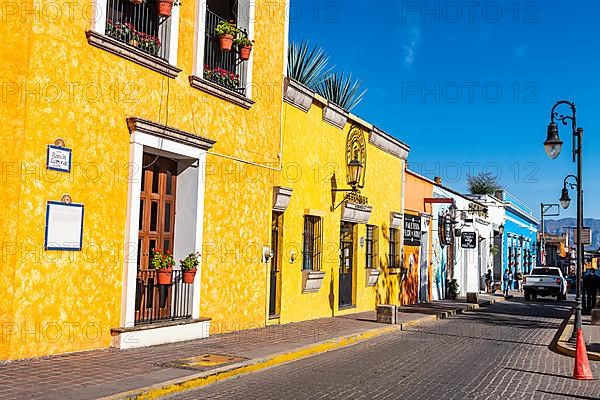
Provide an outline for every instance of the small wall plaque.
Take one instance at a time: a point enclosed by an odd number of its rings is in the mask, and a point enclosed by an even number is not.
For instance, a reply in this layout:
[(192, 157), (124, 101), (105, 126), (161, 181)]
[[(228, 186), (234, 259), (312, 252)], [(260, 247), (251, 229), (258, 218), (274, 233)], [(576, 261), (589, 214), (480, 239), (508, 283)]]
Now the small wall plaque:
[(82, 248), (82, 238), (83, 228), (84, 208), (83, 204), (66, 204), (62, 202), (48, 201), (47, 203), (45, 233), (45, 250), (80, 251)]
[(47, 145), (47, 169), (61, 172), (65, 172), (69, 173), (71, 170), (71, 162), (72, 150), (67, 148), (62, 147), (53, 145)]

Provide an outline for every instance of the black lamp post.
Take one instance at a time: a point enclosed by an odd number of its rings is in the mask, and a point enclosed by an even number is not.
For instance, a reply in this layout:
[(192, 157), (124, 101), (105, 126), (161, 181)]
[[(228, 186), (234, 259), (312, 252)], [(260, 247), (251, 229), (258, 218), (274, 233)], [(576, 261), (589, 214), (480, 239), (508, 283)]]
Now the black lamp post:
[[(573, 161), (577, 163), (577, 175), (576, 177), (577, 197), (577, 281), (575, 315), (575, 327), (571, 340), (576, 340), (577, 332), (581, 329), (582, 323), (582, 312), (581, 283), (583, 264), (583, 246), (581, 238), (583, 229), (583, 200), (582, 177), (582, 145), (583, 129), (577, 127), (576, 114), (576, 107), (574, 103), (564, 100), (560, 100), (554, 105), (551, 111), (551, 120), (548, 128), (546, 141), (544, 143), (545, 150), (548, 156), (553, 159), (558, 157), (562, 149), (563, 141), (559, 138), (558, 125), (555, 121), (560, 121), (563, 125), (567, 125), (571, 121), (573, 141)], [(570, 204), (570, 200), (567, 188), (567, 178), (565, 182), (560, 200), (563, 207)], [(555, 110), (562, 105), (566, 105), (571, 108), (572, 115), (566, 115), (560, 114)]]
[(559, 204), (551, 204), (541, 203), (541, 226), (540, 249), (541, 253), (540, 254), (540, 262), (542, 265), (546, 265), (545, 252), (545, 216), (558, 216), (561, 214), (557, 211), (556, 213), (550, 211), (555, 208), (558, 210)]

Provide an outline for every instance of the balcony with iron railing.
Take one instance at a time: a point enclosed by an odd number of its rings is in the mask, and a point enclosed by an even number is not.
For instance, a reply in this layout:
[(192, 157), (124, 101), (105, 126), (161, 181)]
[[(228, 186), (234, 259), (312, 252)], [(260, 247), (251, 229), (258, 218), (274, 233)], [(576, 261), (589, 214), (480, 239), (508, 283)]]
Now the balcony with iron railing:
[[(240, 95), (246, 96), (247, 90), (247, 63), (241, 60), (237, 52), (233, 50), (227, 51), (221, 50), (219, 39), (215, 32), (216, 27), (219, 23), (227, 20), (216, 14), (207, 7), (206, 14), (205, 44), (204, 55), (204, 63), (203, 78)], [(247, 35), (246, 31), (242, 29), (242, 34)]]
[(154, 57), (167, 61), (169, 57), (170, 25), (170, 18), (159, 16), (156, 1), (147, 1), (137, 4), (133, 3), (129, 0), (107, 0), (107, 5), (106, 26), (105, 31), (106, 35)]
[(158, 284), (157, 270), (139, 270), (136, 282), (135, 321), (135, 325), (147, 324), (166, 321), (171, 321), (188, 319), (192, 319), (193, 301), (193, 284), (183, 283), (183, 273), (180, 269), (172, 271), (172, 284)]

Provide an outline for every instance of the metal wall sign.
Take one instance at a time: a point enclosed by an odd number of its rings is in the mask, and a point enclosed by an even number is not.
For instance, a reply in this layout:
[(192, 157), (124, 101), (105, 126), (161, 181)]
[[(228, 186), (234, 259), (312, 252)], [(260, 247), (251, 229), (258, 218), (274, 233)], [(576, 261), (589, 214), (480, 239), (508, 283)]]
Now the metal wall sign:
[(454, 238), (452, 226), (452, 219), (447, 215), (441, 215), (441, 213), (438, 217), (438, 231), (440, 243), (442, 246), (446, 246), (452, 244)]
[(45, 240), (45, 250), (80, 251), (82, 247), (83, 222), (84, 216), (84, 208), (83, 204), (67, 204), (60, 202), (52, 201), (48, 201), (46, 209)]
[(477, 236), (476, 232), (462, 232), (461, 235), (461, 247), (465, 249), (475, 249), (477, 246)]
[(71, 171), (71, 164), (72, 150), (67, 148), (62, 147), (53, 145), (47, 145), (47, 160), (46, 165), (47, 169), (62, 172), (67, 172), (67, 173)]
[[(582, 238), (582, 244), (588, 246), (592, 244), (592, 239), (591, 241), (592, 235), (591, 228), (589, 227), (584, 227), (581, 234)], [(573, 235), (574, 244), (577, 244), (577, 228), (573, 228)]]
[(421, 217), (417, 215), (404, 214), (404, 244), (411, 246), (420, 246), (421, 242)]

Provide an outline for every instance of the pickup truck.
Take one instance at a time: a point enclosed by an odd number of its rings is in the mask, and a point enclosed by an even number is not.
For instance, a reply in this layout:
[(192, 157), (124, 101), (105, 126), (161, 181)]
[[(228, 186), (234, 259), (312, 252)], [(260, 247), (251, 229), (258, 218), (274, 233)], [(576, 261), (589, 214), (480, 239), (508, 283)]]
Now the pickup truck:
[(566, 300), (567, 290), (567, 283), (559, 268), (551, 267), (537, 267), (532, 270), (531, 274), (524, 276), (523, 285), (525, 300), (535, 299), (539, 296), (556, 296), (558, 301)]

